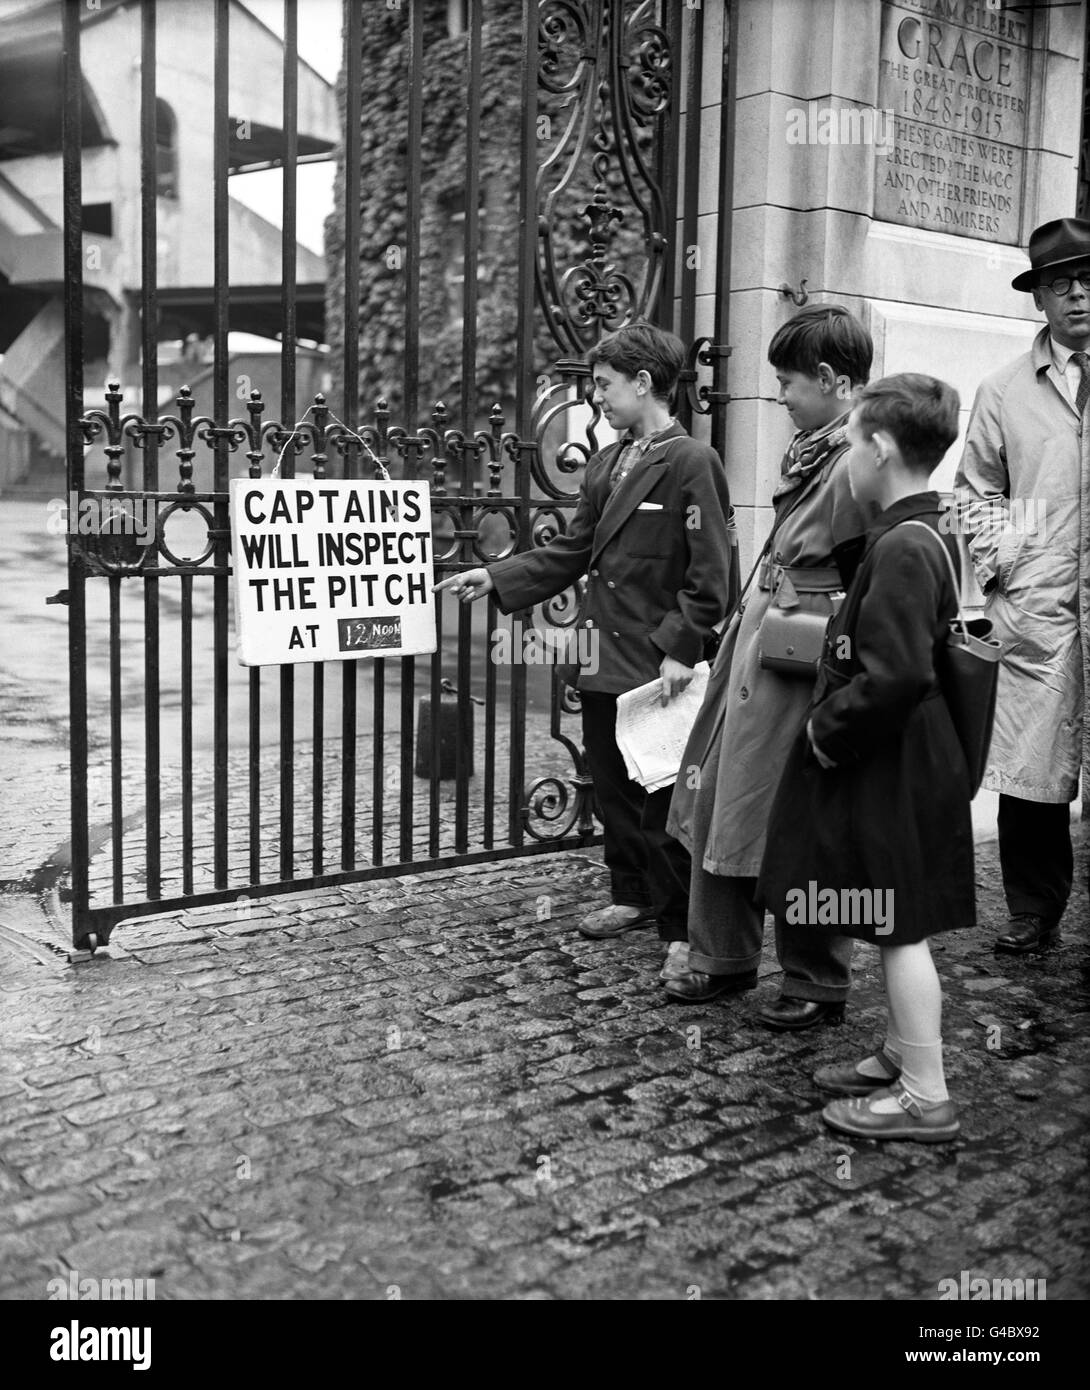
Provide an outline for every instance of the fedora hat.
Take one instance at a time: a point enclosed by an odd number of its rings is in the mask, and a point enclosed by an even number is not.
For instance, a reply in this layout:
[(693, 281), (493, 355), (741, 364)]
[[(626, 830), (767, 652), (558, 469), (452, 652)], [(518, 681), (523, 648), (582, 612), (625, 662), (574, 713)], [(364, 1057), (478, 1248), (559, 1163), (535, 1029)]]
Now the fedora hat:
[(1031, 233), (1028, 250), (1032, 268), (1022, 272), (1012, 280), (1012, 288), (1022, 291), (1030, 291), (1038, 286), (1038, 272), (1078, 260), (1090, 260), (1090, 221), (1077, 218), (1062, 218), (1042, 225)]

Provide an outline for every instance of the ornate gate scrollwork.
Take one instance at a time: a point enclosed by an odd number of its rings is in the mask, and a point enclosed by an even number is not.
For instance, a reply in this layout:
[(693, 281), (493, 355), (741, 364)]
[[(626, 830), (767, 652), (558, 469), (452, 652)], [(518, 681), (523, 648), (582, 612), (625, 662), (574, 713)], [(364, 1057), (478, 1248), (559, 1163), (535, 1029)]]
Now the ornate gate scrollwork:
[[(544, 0), (539, 7), (538, 104), (540, 132), (558, 131), (540, 165), (537, 180), (539, 226), (536, 287), (549, 331), (562, 353), (585, 353), (603, 334), (631, 321), (654, 316), (661, 291), (669, 230), (664, 192), (651, 167), (654, 132), (671, 105), (675, 64), (667, 33), (659, 22), (660, 0)], [(572, 226), (586, 227), (587, 250), (580, 260), (573, 259)]]

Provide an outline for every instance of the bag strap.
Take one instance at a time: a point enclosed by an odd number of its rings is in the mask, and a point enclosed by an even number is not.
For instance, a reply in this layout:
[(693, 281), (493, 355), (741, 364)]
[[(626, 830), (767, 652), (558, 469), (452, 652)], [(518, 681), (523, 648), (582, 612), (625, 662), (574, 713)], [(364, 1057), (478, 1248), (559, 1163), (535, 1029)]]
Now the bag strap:
[(948, 548), (936, 531), (924, 522), (917, 520), (911, 519), (898, 524), (903, 526), (914, 525), (923, 529), (933, 536), (938, 543), (945, 557), (953, 585), (954, 593), (957, 606), (959, 628), (965, 645), (970, 645), (970, 635), (966, 622), (962, 605), (960, 583)]
[(746, 594), (763, 561), (771, 551), (776, 535), (789, 516), (811, 491), (815, 489), (821, 477), (823, 470), (818, 468), (813, 475), (798, 489), (790, 504), (773, 523), (772, 529), (756, 559), (748, 576), (730, 613), (714, 629), (718, 631), (725, 631), (741, 607)]

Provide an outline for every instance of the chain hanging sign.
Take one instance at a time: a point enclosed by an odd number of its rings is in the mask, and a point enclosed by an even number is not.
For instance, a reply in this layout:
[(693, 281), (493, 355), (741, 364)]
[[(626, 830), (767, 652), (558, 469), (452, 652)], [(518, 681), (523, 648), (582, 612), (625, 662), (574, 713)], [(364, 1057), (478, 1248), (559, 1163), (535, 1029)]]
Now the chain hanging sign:
[(238, 659), (243, 666), (253, 666), (434, 653), (436, 636), (430, 497), (426, 484), (416, 481), (365, 482), (299, 478), (289, 480), (237, 478), (230, 482), (230, 508)]

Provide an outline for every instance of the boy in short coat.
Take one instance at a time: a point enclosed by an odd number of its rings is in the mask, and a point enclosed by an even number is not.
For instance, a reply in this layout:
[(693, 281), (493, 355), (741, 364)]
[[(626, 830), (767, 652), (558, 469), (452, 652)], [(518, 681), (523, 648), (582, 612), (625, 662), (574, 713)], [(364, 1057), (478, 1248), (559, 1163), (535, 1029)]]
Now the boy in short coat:
[(689, 684), (714, 626), (724, 617), (733, 598), (729, 492), (722, 463), (713, 448), (692, 439), (671, 415), (670, 404), (685, 358), (683, 345), (674, 335), (647, 324), (633, 324), (605, 338), (588, 354), (595, 384), (594, 398), (610, 425), (625, 437), (590, 458), (568, 529), (546, 545), (451, 577), (436, 586), (470, 602), (494, 590), (504, 614), (526, 609), (587, 578), (586, 598), (579, 622), (597, 636), (597, 663), (586, 661), (576, 681), (582, 708), (583, 740), (604, 830), (606, 863), (610, 871), (612, 904), (585, 917), (579, 929), (591, 938), (613, 937), (655, 919), (668, 949), (666, 971), (685, 969), (689, 874), (688, 852), (665, 831), (672, 788), (649, 793), (629, 778), (615, 736), (617, 696), (661, 676), (665, 703)]

